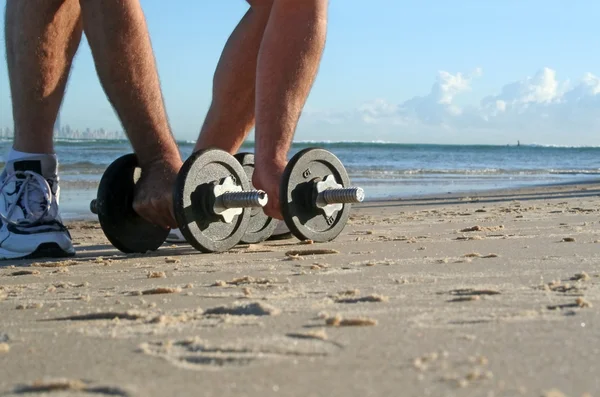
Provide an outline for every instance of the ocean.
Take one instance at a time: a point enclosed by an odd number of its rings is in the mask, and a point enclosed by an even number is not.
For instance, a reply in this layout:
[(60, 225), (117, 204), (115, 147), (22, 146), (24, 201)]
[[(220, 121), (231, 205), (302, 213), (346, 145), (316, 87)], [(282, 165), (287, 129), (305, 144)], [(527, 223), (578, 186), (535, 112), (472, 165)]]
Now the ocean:
[[(354, 185), (364, 187), (366, 200), (396, 199), (427, 195), (437, 195), (561, 183), (582, 182), (600, 179), (600, 147), (563, 147), (532, 145), (511, 146), (408, 144), (377, 142), (295, 142), (289, 156), (306, 147), (323, 147), (338, 156), (346, 168)], [(61, 191), (61, 213), (65, 219), (93, 218), (89, 208), (89, 201), (95, 197), (97, 185), (106, 167), (116, 158), (132, 151), (129, 142), (125, 140), (56, 140), (55, 149), (59, 159), (59, 171)], [(178, 142), (184, 160), (190, 155), (194, 146), (193, 142)], [(11, 140), (0, 141), (0, 151), (3, 160), (11, 145)], [(253, 152), (253, 143), (247, 141), (240, 151)]]

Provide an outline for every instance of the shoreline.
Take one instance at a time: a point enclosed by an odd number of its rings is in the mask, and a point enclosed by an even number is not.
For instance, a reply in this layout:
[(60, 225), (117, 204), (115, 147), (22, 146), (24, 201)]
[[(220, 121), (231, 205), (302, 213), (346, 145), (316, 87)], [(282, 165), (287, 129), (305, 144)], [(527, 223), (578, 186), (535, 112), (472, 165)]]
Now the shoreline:
[(488, 189), (459, 191), (449, 192), (445, 194), (420, 194), (405, 196), (396, 196), (388, 198), (378, 198), (369, 200), (368, 202), (386, 203), (387, 202), (402, 202), (426, 200), (427, 201), (442, 201), (456, 199), (466, 196), (486, 197), (503, 194), (509, 195), (512, 194), (525, 194), (538, 191), (546, 191), (556, 189), (556, 194), (560, 194), (560, 190), (571, 188), (575, 188), (579, 190), (586, 189), (591, 185), (600, 189), (600, 178), (589, 180), (580, 180), (568, 182), (546, 183), (534, 184), (526, 186)]
[[(308, 140), (294, 140), (291, 144), (300, 146), (313, 145), (322, 146), (341, 145), (345, 144), (356, 145), (376, 145), (421, 146), (447, 146), (454, 147), (458, 146), (475, 147), (497, 147), (502, 148), (506, 147), (543, 148), (573, 148), (577, 149), (581, 148), (585, 149), (589, 148), (593, 149), (600, 148), (600, 145), (573, 145), (551, 144), (541, 144), (533, 142), (516, 144), (504, 143), (450, 143), (420, 142), (391, 141), (375, 140), (370, 141), (352, 140), (344, 140), (340, 141), (307, 139)], [(130, 144), (128, 138), (83, 138), (55, 137), (53, 142), (58, 143), (119, 143)], [(193, 146), (197, 143), (195, 139), (176, 139), (176, 143), (181, 146)], [(13, 143), (14, 137), (0, 136), (0, 143)], [(252, 147), (256, 144), (254, 140), (247, 140), (243, 142), (242, 147)]]

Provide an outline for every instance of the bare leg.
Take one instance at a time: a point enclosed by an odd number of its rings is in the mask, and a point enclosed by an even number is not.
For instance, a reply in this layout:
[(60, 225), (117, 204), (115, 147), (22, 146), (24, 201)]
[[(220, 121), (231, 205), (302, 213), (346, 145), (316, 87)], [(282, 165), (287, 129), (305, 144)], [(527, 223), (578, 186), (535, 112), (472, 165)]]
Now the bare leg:
[(7, 0), (5, 20), (5, 29), (7, 62), (12, 100), (15, 136), (13, 146), (15, 150), (31, 153), (53, 153), (53, 128), (64, 94), (73, 58), (79, 45), (82, 32), (79, 1), (75, 0)]
[(327, 0), (275, 0), (266, 2), (249, 1), (253, 6), (238, 25), (228, 41), (218, 65), (214, 80), (213, 101), (194, 150), (210, 147), (217, 147), (235, 154), (243, 142), (252, 126), (256, 122), (256, 169), (253, 180), (255, 187), (266, 190), (270, 200), (264, 211), (269, 215), (282, 220), (279, 201), (279, 187), (281, 175), (287, 162), (287, 154), (290, 148), (300, 114), (315, 78), (325, 42), (327, 11)]
[(143, 170), (141, 179), (138, 183), (134, 208), (142, 217), (165, 227), (177, 227), (172, 211), (172, 186), (181, 165), (181, 158), (175, 141), (171, 133), (165, 110), (158, 76), (150, 40), (143, 11), (138, 1), (126, 0), (81, 0), (81, 4), (84, 30), (92, 50), (98, 74), (108, 98), (119, 117), (130, 140)]
[(325, 43), (327, 23), (327, 0), (275, 0), (265, 32), (258, 57), (256, 91), (256, 167), (253, 178), (254, 186), (267, 192), (270, 199), (264, 213), (276, 218), (282, 219), (279, 201), (279, 188), (281, 176), (287, 162), (287, 157), (301, 112), (316, 76)]
[[(60, 189), (57, 176), (57, 165), (53, 144), (53, 127), (62, 102), (73, 58), (79, 45), (82, 32), (79, 0), (6, 0), (5, 29), (7, 61), (15, 133), (13, 148), (9, 153), (1, 177), (0, 196), (3, 218), (0, 222), (0, 260), (34, 256), (59, 257), (70, 256), (75, 253), (70, 235), (62, 223), (59, 212)], [(27, 175), (17, 174), (18, 171), (30, 171)], [(14, 228), (6, 225), (7, 220)]]
[(165, 110), (153, 53), (143, 11), (138, 1), (124, 0), (81, 0), (84, 30), (90, 45), (99, 77), (107, 96), (123, 125), (142, 164), (163, 158), (165, 153), (179, 159), (179, 153), (170, 130)]
[(264, 30), (268, 21), (271, 7), (270, 1), (265, 5), (258, 5), (249, 9), (228, 39), (218, 64), (213, 80), (213, 98), (194, 150), (213, 147), (228, 151), (232, 154), (236, 153), (250, 131), (254, 124), (256, 67), (258, 54)]

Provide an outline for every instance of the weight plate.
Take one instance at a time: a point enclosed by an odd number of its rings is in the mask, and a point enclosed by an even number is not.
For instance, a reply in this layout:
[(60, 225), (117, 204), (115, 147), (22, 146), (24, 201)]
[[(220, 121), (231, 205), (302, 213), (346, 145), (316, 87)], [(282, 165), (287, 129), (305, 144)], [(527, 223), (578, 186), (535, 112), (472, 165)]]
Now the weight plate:
[[(248, 227), (240, 242), (246, 244), (254, 244), (264, 241), (270, 237), (277, 225), (277, 220), (270, 217), (265, 214), (262, 208), (256, 207), (251, 209), (250, 214), (250, 219)], [(242, 166), (250, 183), (251, 189), (255, 189), (252, 183), (252, 177), (254, 170), (254, 155), (251, 153), (239, 153), (234, 156)]]
[(323, 180), (327, 175), (333, 175), (337, 183), (349, 188), (350, 182), (346, 170), (339, 159), (330, 152), (320, 148), (307, 148), (294, 155), (288, 163), (283, 174), (280, 195), (283, 217), (289, 229), (298, 239), (303, 240), (309, 239), (315, 242), (324, 242), (331, 241), (341, 233), (348, 220), (351, 205), (345, 203), (341, 209), (328, 218), (323, 211), (315, 206), (314, 186), (316, 182)]
[(193, 153), (184, 163), (178, 175), (174, 189), (174, 210), (179, 229), (187, 241), (195, 248), (203, 252), (220, 252), (228, 250), (237, 244), (244, 234), (250, 219), (250, 213), (249, 208), (245, 208), (240, 215), (235, 215), (231, 223), (226, 223), (218, 216), (210, 213), (208, 209), (213, 203), (210, 202), (213, 197), (212, 188), (215, 182), (219, 183), (230, 175), (243, 190), (250, 190), (250, 184), (242, 166), (231, 154), (219, 149), (205, 149)]
[(96, 202), (96, 210), (100, 224), (105, 235), (114, 247), (125, 253), (143, 253), (156, 250), (164, 243), (169, 231), (145, 220), (136, 213), (132, 207), (135, 189), (135, 184), (140, 174), (137, 159), (134, 154), (127, 154), (117, 159), (107, 167), (99, 183)]

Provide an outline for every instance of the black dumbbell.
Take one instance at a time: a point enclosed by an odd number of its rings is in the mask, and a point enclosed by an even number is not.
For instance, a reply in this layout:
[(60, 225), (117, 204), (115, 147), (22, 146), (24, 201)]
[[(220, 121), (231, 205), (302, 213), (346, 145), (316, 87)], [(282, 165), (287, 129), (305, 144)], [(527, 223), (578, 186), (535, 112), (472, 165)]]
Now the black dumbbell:
[(197, 249), (204, 252), (220, 252), (228, 250), (240, 242), (249, 225), (253, 208), (263, 208), (268, 200), (267, 194), (263, 191), (253, 189), (243, 167), (237, 159), (230, 154), (220, 149), (205, 149), (192, 154), (184, 163), (178, 175), (174, 192), (174, 212), (180, 231), (189, 243)]
[[(308, 148), (301, 151), (292, 157), (285, 169), (280, 188), (282, 211), (286, 224), (294, 236), (301, 240), (309, 239), (318, 242), (324, 242), (331, 241), (340, 234), (347, 222), (352, 203), (358, 203), (364, 201), (364, 190), (359, 187), (350, 187), (350, 181), (344, 166), (338, 158), (329, 151), (319, 148)], [(242, 240), (249, 242), (260, 242), (270, 237), (276, 226), (275, 220), (265, 215), (259, 207), (254, 213), (253, 222)], [(250, 181), (254, 168), (254, 156), (249, 153), (240, 153), (235, 156), (247, 171)]]
[[(265, 192), (252, 190), (247, 176), (241, 164), (229, 153), (216, 149), (208, 149), (194, 153), (184, 163), (177, 177), (174, 188), (174, 214), (180, 230), (188, 242), (197, 249), (203, 252), (218, 252), (227, 250), (237, 244), (245, 233), (249, 223), (252, 209), (256, 207), (263, 207), (267, 202), (268, 198)], [(98, 215), (101, 226), (107, 238), (119, 250), (126, 253), (141, 253), (158, 249), (164, 242), (169, 231), (146, 221), (132, 209), (135, 184), (140, 175), (140, 171), (135, 155), (129, 154), (118, 159), (108, 167), (101, 180), (96, 199), (91, 202), (90, 210)]]
[(132, 208), (135, 185), (141, 173), (136, 156), (132, 154), (126, 154), (116, 160), (107, 167), (100, 181), (97, 193), (97, 198), (91, 201), (90, 206), (91, 212), (97, 214), (103, 232), (113, 246), (124, 253), (142, 253), (155, 250), (163, 244), (168, 234), (168, 230), (153, 224), (140, 217)]
[(339, 235), (347, 223), (352, 203), (358, 203), (364, 201), (364, 189), (350, 186), (350, 180), (345, 168), (339, 159), (333, 153), (321, 148), (307, 148), (295, 154), (288, 163), (283, 174), (280, 190), (280, 200), (283, 216), (286, 224), (294, 236), (301, 240), (311, 239), (315, 242), (324, 242), (331, 241)]
[[(364, 201), (364, 190), (359, 187), (351, 187), (348, 175), (345, 168), (339, 159), (329, 151), (319, 148), (308, 148), (299, 152), (291, 158), (284, 172), (280, 189), (282, 212), (286, 224), (294, 236), (301, 240), (309, 239), (318, 242), (324, 242), (331, 241), (340, 234), (347, 222), (352, 203), (358, 203)], [(276, 223), (273, 219), (266, 216), (262, 210), (258, 209), (254, 225), (247, 234), (251, 235), (253, 230), (259, 230), (258, 235), (253, 236), (255, 242), (261, 241), (269, 237), (272, 233)], [(254, 156), (248, 153), (241, 153), (236, 156), (242, 164), (253, 172)], [(250, 180), (252, 174), (248, 173)]]

